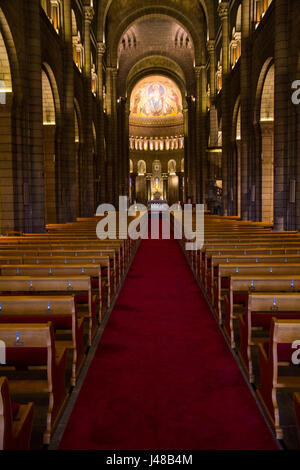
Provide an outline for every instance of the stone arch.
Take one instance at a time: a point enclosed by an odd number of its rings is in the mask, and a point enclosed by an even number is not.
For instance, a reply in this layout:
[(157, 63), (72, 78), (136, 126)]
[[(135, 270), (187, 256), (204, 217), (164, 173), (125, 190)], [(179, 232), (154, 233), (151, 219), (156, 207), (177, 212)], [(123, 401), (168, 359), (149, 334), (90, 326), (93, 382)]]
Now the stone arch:
[(261, 214), (262, 221), (273, 222), (274, 192), (274, 63), (272, 58), (269, 58), (264, 64), (260, 73), (257, 86), (254, 121), (257, 137), (259, 142), (258, 149), (260, 154), (261, 190)]
[(97, 136), (96, 129), (94, 121), (92, 122), (92, 126), (93, 142), (93, 151), (96, 152), (97, 144)]
[(46, 74), (50, 84), (52, 93), (53, 95), (55, 111), (56, 124), (59, 124), (60, 118), (61, 120), (61, 101), (57, 83), (56, 79), (51, 67), (50, 67), (48, 63), (44, 62), (42, 65), (42, 69)]
[(71, 18), (72, 24), (71, 22), (72, 30), (72, 36), (76, 36), (78, 33), (78, 31), (81, 35), (81, 31), (79, 19), (77, 15), (77, 13), (72, 7), (71, 14)]
[(237, 10), (236, 21), (236, 31), (240, 32), (241, 31), (242, 21), (242, 7), (241, 2)]
[(98, 207), (99, 202), (101, 198), (100, 191), (100, 181), (99, 177), (100, 173), (99, 162), (98, 160), (99, 158), (97, 150), (97, 133), (95, 123), (96, 122), (92, 121), (92, 125), (93, 145), (92, 149), (93, 157), (93, 167), (94, 189), (94, 207)]
[[(214, 6), (213, 2), (208, 2), (207, 6), (205, 0), (198, 0), (199, 7), (202, 9), (205, 18), (207, 30), (207, 39), (214, 39), (215, 35), (215, 17)], [(97, 40), (101, 42), (105, 42), (105, 28), (108, 12), (112, 4), (113, 0), (102, 1), (98, 10), (98, 21)]]
[(240, 137), (240, 114), (241, 110), (240, 105), (240, 97), (239, 95), (235, 103), (233, 112), (232, 131), (232, 141), (234, 141), (238, 139), (238, 137), (237, 135), (239, 130), (239, 139)]
[(45, 219), (47, 224), (57, 222), (57, 161), (59, 157), (57, 154), (58, 145), (57, 144), (57, 134), (58, 136), (57, 126), (60, 116), (60, 103), (56, 81), (53, 73), (48, 64), (44, 63), (42, 67), (42, 90), (43, 112), (43, 130), (44, 164), (45, 205)]
[(5, 15), (1, 7), (0, 10), (0, 127), (2, 135), (9, 136), (1, 142), (1, 150), (0, 161), (1, 165), (0, 178), (0, 233), (4, 234), (8, 231), (14, 230), (24, 224), (17, 221), (24, 217), (16, 212), (16, 204), (19, 199), (22, 204), (23, 192), (23, 186), (22, 161), (19, 156), (18, 145), (22, 143), (17, 140), (17, 134), (21, 133), (20, 123), (23, 117), (21, 112), (18, 114), (22, 100), (22, 91), (19, 70), (19, 64), (13, 36)]
[(11, 70), (7, 52), (3, 37), (0, 30), (0, 80), (1, 100), (1, 104), (5, 104), (6, 97), (6, 93), (12, 93), (12, 83)]
[(269, 68), (265, 77), (262, 91), (260, 107), (260, 121), (267, 120), (274, 120), (274, 68), (275, 68), (273, 63)]
[(11, 85), (13, 96), (18, 98), (20, 102), (23, 96), (21, 84), (20, 73), (19, 62), (16, 49), (14, 39), (11, 30), (4, 13), (1, 7), (0, 10), (0, 31), (3, 43), (4, 43), (8, 61), (9, 61), (10, 75)]
[(241, 107), (240, 96), (238, 96), (234, 107), (232, 129), (232, 138), (233, 160), (233, 167), (235, 171), (234, 183), (233, 192), (234, 200), (234, 204), (236, 209), (236, 213), (240, 216), (241, 212)]
[[(182, 96), (183, 107), (187, 106), (186, 105), (186, 84), (184, 74), (181, 68), (172, 60), (168, 58), (161, 56), (149, 56), (151, 57), (146, 57), (140, 60), (130, 71), (127, 78), (126, 91), (127, 97), (130, 97), (134, 87), (140, 80), (148, 75), (159, 74), (166, 76), (175, 82), (178, 86), (181, 92)], [(129, 108), (130, 100), (127, 100), (126, 109), (129, 114)]]
[(75, 171), (76, 193), (76, 213), (77, 217), (81, 217), (82, 189), (81, 178), (83, 169), (82, 166), (82, 155), (83, 135), (82, 118), (79, 104), (76, 98), (74, 98), (74, 115), (75, 137)]
[(43, 125), (56, 125), (56, 117), (54, 97), (49, 79), (47, 74), (42, 68), (42, 88), (43, 110)]
[(264, 82), (268, 71), (274, 62), (273, 58), (269, 57), (265, 62), (262, 67), (259, 76), (256, 88), (255, 104), (254, 115), (254, 124), (259, 123), (260, 119), (261, 98), (262, 96)]
[(196, 65), (204, 64), (206, 59), (205, 54), (205, 43), (203, 34), (199, 33), (192, 21), (182, 13), (165, 6), (160, 6), (155, 8), (152, 6), (145, 6), (136, 10), (123, 19), (116, 30), (108, 33), (107, 44), (110, 46), (108, 50), (108, 62), (110, 66), (115, 67), (118, 65), (117, 64), (119, 45), (125, 31), (137, 21), (143, 18), (155, 15), (156, 16), (166, 16), (176, 20), (190, 35), (194, 44), (195, 56), (195, 61)]

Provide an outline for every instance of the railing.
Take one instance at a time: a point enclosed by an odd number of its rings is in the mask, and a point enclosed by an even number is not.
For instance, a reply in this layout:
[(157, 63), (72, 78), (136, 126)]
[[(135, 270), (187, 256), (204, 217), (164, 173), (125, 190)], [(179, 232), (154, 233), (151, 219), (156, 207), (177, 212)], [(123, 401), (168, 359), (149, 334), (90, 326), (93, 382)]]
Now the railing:
[(158, 137), (146, 138), (148, 137), (135, 137), (131, 136), (129, 139), (129, 144), (130, 150), (149, 151), (162, 151), (177, 150), (184, 149), (184, 136)]

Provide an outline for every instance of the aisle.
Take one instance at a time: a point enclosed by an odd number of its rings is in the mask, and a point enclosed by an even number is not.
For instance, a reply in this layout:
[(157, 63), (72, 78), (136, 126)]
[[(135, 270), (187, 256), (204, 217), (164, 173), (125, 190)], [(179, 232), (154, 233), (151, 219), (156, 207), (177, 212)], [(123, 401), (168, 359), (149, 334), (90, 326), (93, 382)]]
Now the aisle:
[(102, 337), (61, 442), (60, 449), (254, 449), (276, 449), (276, 444), (239, 369), (197, 284), (177, 242), (173, 240), (143, 240), (139, 248)]

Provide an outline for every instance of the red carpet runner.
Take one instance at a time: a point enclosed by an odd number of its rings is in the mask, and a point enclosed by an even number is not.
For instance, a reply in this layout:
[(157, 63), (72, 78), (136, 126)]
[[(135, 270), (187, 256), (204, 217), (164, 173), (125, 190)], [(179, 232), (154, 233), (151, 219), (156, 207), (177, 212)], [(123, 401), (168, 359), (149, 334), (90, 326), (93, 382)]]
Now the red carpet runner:
[(107, 450), (144, 449), (192, 450), (199, 449), (277, 449), (276, 444), (253, 398), (182, 253), (179, 244), (173, 240), (146, 240), (141, 243), (112, 313), (86, 377), (60, 445), (60, 449), (103, 449)]

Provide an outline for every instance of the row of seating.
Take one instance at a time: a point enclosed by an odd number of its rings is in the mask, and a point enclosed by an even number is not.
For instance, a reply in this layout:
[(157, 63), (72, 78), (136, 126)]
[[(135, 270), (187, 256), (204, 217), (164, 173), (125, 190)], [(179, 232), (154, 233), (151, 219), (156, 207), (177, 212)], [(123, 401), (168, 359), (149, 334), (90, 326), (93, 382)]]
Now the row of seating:
[[(43, 444), (48, 445), (86, 359), (87, 352), (107, 311), (110, 307), (131, 258), (136, 243), (130, 239), (98, 240), (96, 233), (96, 226), (100, 218), (95, 217), (90, 219), (80, 219), (73, 223), (51, 226), (47, 226), (47, 234), (22, 234), (0, 237), (0, 449), (28, 449), (30, 445), (30, 438), (35, 416), (36, 404), (42, 396), (46, 397), (46, 404), (43, 438)], [(30, 403), (19, 403), (29, 398)]]
[[(241, 221), (236, 218), (216, 216), (205, 214), (204, 241), (201, 249), (186, 252), (194, 272), (212, 308), (232, 347), (237, 353), (250, 383), (254, 385), (258, 397), (275, 432), (277, 439), (283, 438), (280, 415), (283, 411), (278, 404), (278, 391), (285, 391), (284, 400), (288, 400), (288, 392), (295, 393), (294, 398), (295, 414), (298, 425), (300, 443), (300, 424), (299, 399), (300, 395), (296, 393), (300, 387), (300, 338), (300, 234), (294, 231), (286, 232), (274, 232), (269, 224)], [(188, 240), (183, 239), (181, 243), (184, 250)], [(193, 220), (195, 228), (197, 222)]]

